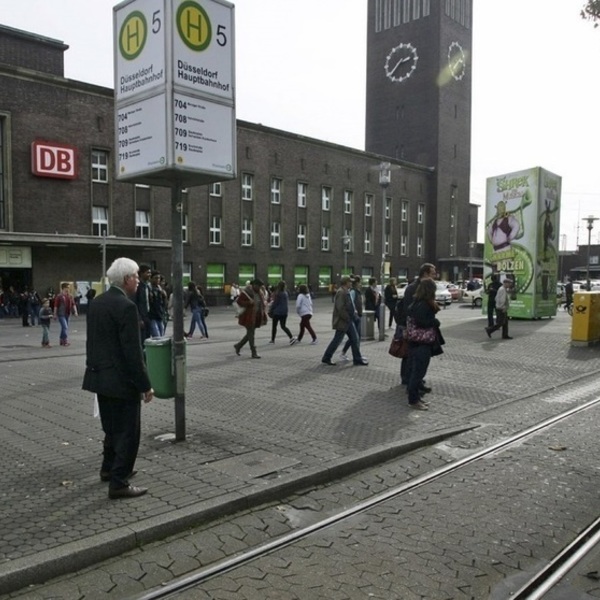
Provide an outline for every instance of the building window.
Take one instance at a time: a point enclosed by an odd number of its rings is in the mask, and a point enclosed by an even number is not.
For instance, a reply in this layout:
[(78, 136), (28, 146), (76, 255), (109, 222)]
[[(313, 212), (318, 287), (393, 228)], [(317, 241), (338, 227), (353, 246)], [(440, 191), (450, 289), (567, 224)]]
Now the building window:
[(345, 190), (344, 193), (344, 213), (347, 214), (351, 214), (352, 212), (353, 196), (353, 192), (349, 190)]
[(210, 185), (210, 192), (209, 190), (210, 196), (222, 197), (222, 187), (221, 182), (217, 182)]
[(92, 234), (96, 236), (108, 236), (108, 209), (105, 207), (92, 206)]
[(330, 249), (330, 230), (327, 226), (322, 228), (321, 241), (321, 250), (324, 251), (329, 251)]
[(182, 267), (182, 281), (183, 285), (187, 285), (190, 281), (192, 281), (193, 264), (190, 262), (183, 262)]
[(136, 221), (135, 238), (148, 239), (150, 238), (150, 215), (149, 211), (140, 210), (136, 210)]
[(383, 0), (383, 8), (384, 12), (383, 17), (383, 25), (384, 29), (389, 29), (391, 24), (391, 0)]
[(401, 206), (401, 221), (405, 222), (408, 221), (408, 215), (409, 205), (408, 201), (402, 201)]
[(332, 192), (332, 188), (330, 187), (322, 186), (322, 211), (330, 211), (331, 206)]
[(206, 285), (207, 289), (212, 290), (223, 290), (225, 282), (225, 264), (219, 263), (207, 263), (206, 268), (207, 277), (206, 278)]
[(376, 5), (375, 12), (375, 31), (380, 32), (382, 28), (382, 10), (383, 0), (375, 0)]
[(308, 184), (300, 182), (297, 185), (297, 206), (301, 208), (306, 208), (307, 204), (307, 194)]
[(209, 245), (221, 245), (222, 241), (222, 220), (220, 216), (214, 216), (211, 218), (211, 222), (209, 230)]
[(271, 248), (281, 248), (281, 228), (279, 222), (272, 222), (271, 227), (270, 244)]
[(372, 209), (374, 200), (374, 196), (371, 194), (365, 194), (365, 216), (371, 216), (372, 214)]
[(403, 23), (406, 23), (410, 21), (410, 6), (411, 0), (403, 0)]
[(407, 235), (404, 234), (400, 236), (400, 252), (401, 256), (406, 256), (407, 254)]
[(241, 285), (249, 285), (252, 280), (256, 278), (256, 266), (253, 264), (239, 264), (239, 274), (237, 279)]
[(187, 213), (183, 213), (182, 216), (182, 243), (187, 243), (188, 241), (188, 217)]
[(273, 264), (269, 264), (267, 267), (267, 285), (270, 287), (276, 287), (279, 282), (283, 280), (283, 265)]
[(418, 207), (417, 223), (422, 224), (424, 223), (425, 205), (419, 202)]
[(244, 219), (242, 226), (242, 237), (241, 244), (243, 247), (247, 247), (252, 246), (253, 242), (252, 225), (252, 219)]
[(417, 236), (417, 246), (416, 250), (417, 254), (417, 257), (422, 257), (423, 255), (423, 236)]
[(306, 250), (307, 246), (307, 228), (306, 224), (298, 224), (297, 243), (297, 250)]
[(293, 282), (294, 288), (297, 288), (298, 286), (303, 284), (308, 286), (309, 282), (309, 267), (304, 265), (296, 265), (294, 268), (294, 280)]
[(402, 0), (394, 0), (393, 7), (393, 26), (395, 27), (401, 24), (401, 16)]
[(343, 248), (344, 252), (352, 252), (354, 248), (353, 247), (353, 239), (352, 230), (350, 229), (345, 229), (344, 232), (343, 239), (342, 237), (343, 243)]
[(253, 200), (253, 174), (243, 173), (242, 176), (242, 200), (251, 201)]
[(108, 152), (104, 151), (92, 150), (91, 157), (92, 179), (93, 182), (104, 183), (108, 183)]
[(391, 254), (391, 249), (390, 236), (387, 232), (384, 235), (384, 254), (389, 255)]
[(391, 218), (391, 212), (392, 198), (386, 197), (385, 206), (385, 219), (388, 220)]
[(5, 157), (9, 157), (9, 150), (7, 147), (7, 140), (5, 139), (6, 123), (6, 118), (0, 115), (0, 229), (6, 229), (6, 193), (5, 188), (6, 184), (5, 175)]
[(423, 17), (429, 16), (430, 15), (431, 5), (431, 0), (423, 0), (422, 11)]
[(271, 204), (281, 204), (281, 200), (282, 180), (278, 178), (273, 177), (271, 180)]
[(413, 0), (413, 19), (415, 20), (420, 18), (421, 0)]
[(372, 239), (371, 232), (369, 231), (365, 231), (364, 234), (364, 253), (367, 254), (371, 254), (372, 252)]

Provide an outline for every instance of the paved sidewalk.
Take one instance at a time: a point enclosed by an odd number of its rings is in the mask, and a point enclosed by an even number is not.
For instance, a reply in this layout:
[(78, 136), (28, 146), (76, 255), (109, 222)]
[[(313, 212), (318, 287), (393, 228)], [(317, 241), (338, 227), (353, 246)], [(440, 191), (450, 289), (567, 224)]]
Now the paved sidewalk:
[[(0, 449), (4, 457), (0, 491), (0, 594), (83, 567), (219, 515), (227, 514), (379, 462), (463, 428), (476, 425), (477, 414), (488, 407), (596, 376), (600, 368), (600, 348), (570, 347), (570, 317), (562, 312), (553, 319), (511, 322), (512, 341), (489, 340), (483, 330), (486, 321), (479, 312), (457, 304), (439, 314), (447, 343), (444, 355), (432, 361), (428, 378), (434, 388), (429, 412), (418, 412), (408, 409), (404, 388), (399, 385), (399, 362), (386, 352), (390, 342), (364, 341), (361, 349), (370, 361), (369, 367), (354, 367), (351, 362), (330, 367), (319, 362), (331, 335), (331, 300), (318, 299), (313, 320), (320, 344), (303, 343), (290, 346), (280, 330), (275, 345), (268, 344), (271, 325), (256, 332), (261, 360), (251, 360), (247, 348), (237, 358), (232, 345), (243, 335), (230, 308), (212, 308), (208, 320), (210, 340), (192, 340), (187, 347), (186, 442), (174, 443), (174, 401), (157, 399), (143, 408), (143, 431), (135, 484), (150, 488), (147, 495), (138, 499), (108, 501), (107, 486), (98, 480), (102, 445), (100, 423), (92, 415), (92, 396), (80, 389), (85, 359), (85, 317), (72, 319), (70, 347), (58, 347), (58, 327), (53, 323), (51, 349), (41, 348), (41, 327), (23, 328), (18, 320), (0, 320)], [(296, 333), (298, 318), (292, 314), (287, 325)]]

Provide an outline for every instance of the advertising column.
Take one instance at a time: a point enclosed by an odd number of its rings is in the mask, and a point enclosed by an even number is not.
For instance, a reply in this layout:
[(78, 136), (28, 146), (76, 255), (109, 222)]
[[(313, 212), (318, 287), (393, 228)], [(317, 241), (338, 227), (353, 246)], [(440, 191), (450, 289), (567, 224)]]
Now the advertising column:
[(561, 178), (537, 166), (531, 169), (488, 178), (486, 188), (486, 233), (484, 251), (484, 266), (486, 285), (490, 282), (491, 274), (497, 274), (502, 282), (507, 277), (513, 281), (512, 294), (509, 316), (519, 318), (537, 318), (556, 315), (556, 286), (558, 274), (558, 251)]

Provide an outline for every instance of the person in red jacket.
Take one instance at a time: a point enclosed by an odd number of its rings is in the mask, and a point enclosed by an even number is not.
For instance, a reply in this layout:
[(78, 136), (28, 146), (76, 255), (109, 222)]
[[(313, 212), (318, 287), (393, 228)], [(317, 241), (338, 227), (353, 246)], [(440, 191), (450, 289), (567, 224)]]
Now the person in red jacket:
[(238, 324), (246, 328), (246, 334), (234, 347), (236, 354), (240, 357), (240, 351), (244, 345), (248, 342), (253, 358), (257, 359), (261, 358), (257, 352), (255, 342), (255, 330), (268, 322), (265, 307), (265, 301), (261, 289), (264, 284), (260, 279), (255, 279), (241, 291), (236, 301), (238, 307)]
[(71, 315), (77, 316), (77, 312), (74, 300), (69, 291), (69, 283), (61, 283), (61, 293), (56, 296), (54, 302), (54, 318), (58, 320), (61, 327), (60, 336), (60, 346), (69, 346), (70, 344), (68, 337), (69, 319)]

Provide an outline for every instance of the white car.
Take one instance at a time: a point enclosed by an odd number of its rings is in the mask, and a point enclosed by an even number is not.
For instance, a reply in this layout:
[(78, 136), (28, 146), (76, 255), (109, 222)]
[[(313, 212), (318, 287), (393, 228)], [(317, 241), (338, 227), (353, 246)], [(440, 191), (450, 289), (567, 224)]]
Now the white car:
[(447, 289), (447, 283), (441, 282), (436, 282), (436, 302), (440, 305), (446, 306), (452, 304), (452, 296), (451, 292)]
[(483, 291), (483, 286), (475, 290), (465, 290), (463, 298), (467, 302), (471, 302), (474, 306), (478, 307), (478, 308), (482, 306), (483, 301), (482, 297)]

